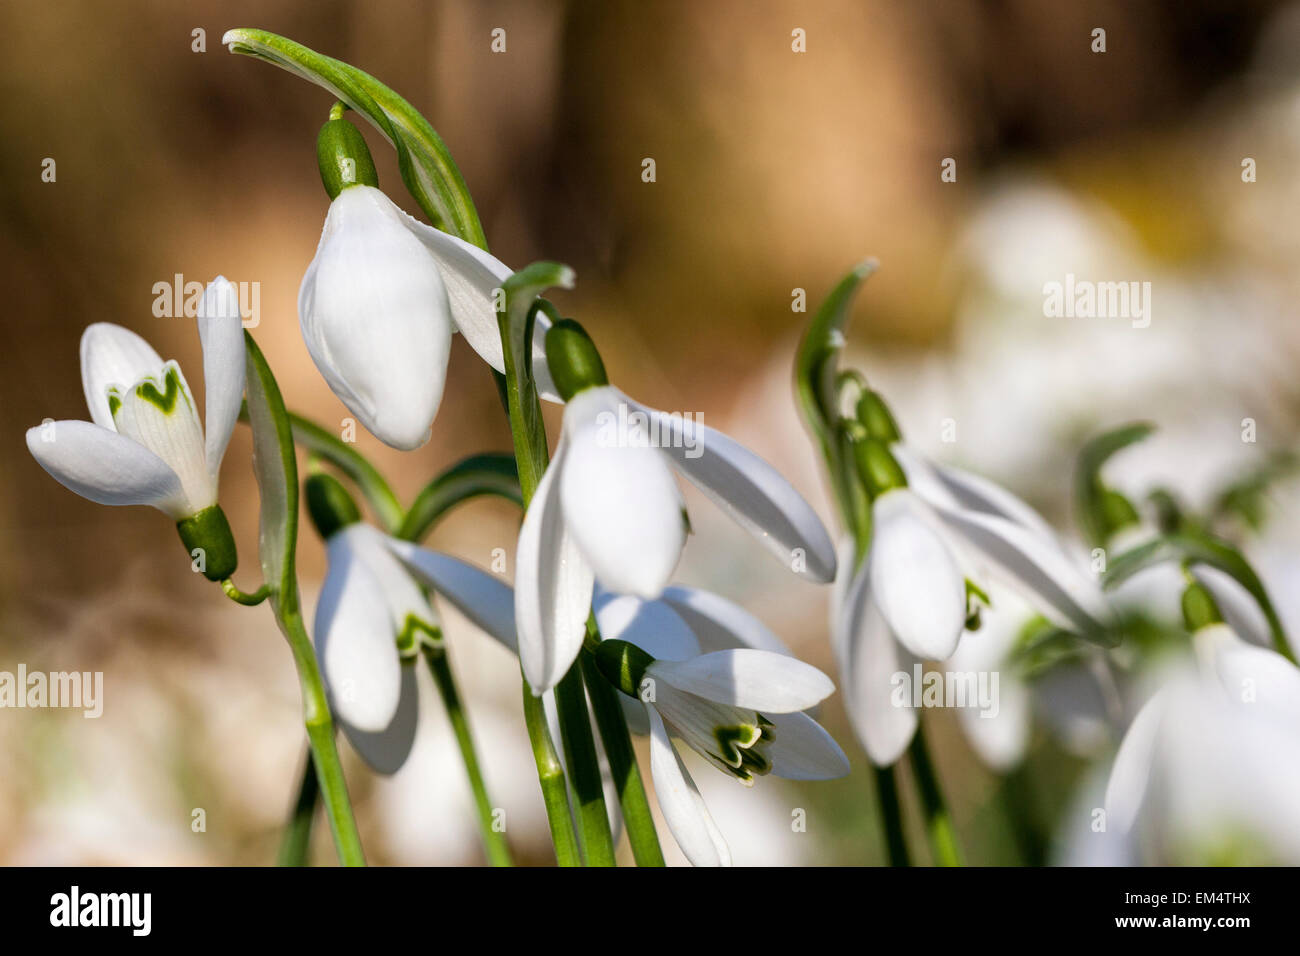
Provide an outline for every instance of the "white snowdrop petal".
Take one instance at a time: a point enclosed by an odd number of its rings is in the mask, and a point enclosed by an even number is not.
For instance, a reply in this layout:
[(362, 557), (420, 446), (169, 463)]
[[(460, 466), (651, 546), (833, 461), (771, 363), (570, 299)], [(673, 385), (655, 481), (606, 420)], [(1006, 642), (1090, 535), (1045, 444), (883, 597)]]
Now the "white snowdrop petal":
[(184, 493), (183, 518), (216, 503), (216, 485), (207, 467), (203, 433), (193, 395), (177, 363), (170, 361), (164, 364), (160, 379), (149, 379), (118, 395), (114, 419), (118, 433), (137, 442), (163, 460), (179, 478)]
[(681, 691), (730, 706), (754, 710), (764, 714), (785, 713), (811, 708), (834, 692), (834, 685), (829, 677), (816, 668), (795, 658), (766, 651), (744, 648), (718, 651), (683, 661), (657, 661), (647, 669), (647, 675), (670, 685)]
[(366, 731), (353, 725), (340, 714), (339, 723), (349, 742), (371, 769), (382, 774), (393, 774), (403, 766), (412, 749), (418, 727), (419, 693), (415, 660), (402, 663), (398, 705), (392, 718), (382, 730)]
[(647, 706), (646, 710), (650, 728), (650, 758), (652, 779), (659, 805), (671, 833), (688, 860), (695, 866), (731, 866), (731, 857), (728, 848), (687, 770), (675, 751), (663, 721), (653, 707)]
[(987, 565), (1055, 624), (1087, 635), (1104, 632), (1112, 627), (1112, 616), (1109, 604), (1097, 579), (1075, 564), (1056, 543), (1014, 522), (994, 515), (938, 508), (938, 513), (946, 526)]
[(568, 455), (567, 442), (562, 440), (530, 503), (518, 538), (515, 595), (515, 615), (521, 664), (534, 694), (540, 694), (554, 686), (566, 673), (582, 647), (594, 584), (594, 574), (567, 528), (558, 486)]
[(92, 421), (104, 428), (116, 430), (108, 399), (108, 390), (114, 386), (123, 393), (145, 378), (160, 378), (164, 362), (150, 344), (136, 333), (121, 326), (105, 322), (90, 324), (83, 332), (80, 343), (80, 358), (83, 389)]
[[(513, 273), (509, 267), (479, 247), (421, 222), (403, 213), (405, 224), (436, 258), (446, 288), (454, 322), (470, 346), (495, 370), (504, 373), (504, 362), (496, 306), (498, 291)], [(544, 339), (551, 322), (547, 316), (539, 313), (535, 318), (533, 338), (533, 373), (540, 397), (551, 402), (560, 402), (545, 358)]]
[(347, 534), (335, 534), (327, 544), (329, 568), (317, 606), (314, 633), (317, 653), (333, 706), (340, 719), (358, 730), (374, 733), (387, 729), (397, 711), (401, 692), (401, 665), (396, 644), (396, 627), (383, 589), (374, 573), (356, 553)]
[(179, 477), (162, 459), (135, 441), (94, 423), (66, 419), (34, 427), (26, 432), (26, 441), (30, 452), (43, 469), (69, 490), (92, 501), (107, 505), (152, 505), (180, 520), (185, 498)]
[(226, 448), (238, 418), (245, 384), (246, 368), (243, 328), (237, 287), (219, 275), (207, 286), (197, 319), (204, 364), (205, 413), (204, 418), (205, 440), (205, 457), (209, 473), (215, 484)]
[(511, 588), (495, 576), (461, 560), (390, 537), (386, 539), (386, 545), (405, 565), (414, 576), (454, 606), (474, 624), (515, 654), (518, 649), (515, 622), (514, 594)]
[(835, 548), (817, 513), (781, 474), (771, 465), (733, 439), (708, 426), (639, 404), (619, 393), (631, 409), (650, 416), (663, 452), (677, 469), (744, 529), (753, 535), (789, 569), (806, 568), (807, 575), (817, 582), (828, 583), (835, 577)]
[(918, 725), (918, 715), (908, 695), (896, 696), (895, 675), (909, 673), (914, 662), (895, 640), (871, 595), (869, 564), (864, 564), (856, 573), (832, 622), (833, 643), (836, 649), (845, 706), (856, 736), (875, 766), (888, 766), (896, 762), (909, 746)]
[(685, 542), (682, 500), (669, 466), (658, 450), (638, 443), (644, 432), (621, 436), (608, 420), (611, 389), (593, 388), (575, 395), (566, 408), (564, 429), (569, 461), (558, 481), (566, 525), (604, 589), (651, 599), (657, 598), (672, 576)]
[(1141, 709), (1127, 730), (1114, 760), (1105, 793), (1105, 808), (1107, 816), (1107, 829), (1122, 833), (1131, 830), (1146, 797), (1157, 752), (1157, 737), (1166, 711), (1164, 695), (1158, 692)]
[(299, 291), (299, 318), (304, 341), (317, 367), (333, 391), (378, 439), (406, 451), (425, 443), (441, 400), (453, 327), (446, 292), (435, 259), (404, 224), (401, 213), (379, 189), (358, 185), (345, 188), (331, 205), (317, 251)]
[(670, 586), (663, 591), (662, 600), (674, 610), (697, 637), (700, 650), (711, 651), (739, 647), (746, 647), (789, 655), (791, 651), (783, 641), (757, 618), (740, 606), (716, 594), (704, 590), (679, 586)]
[(921, 658), (942, 660), (953, 654), (966, 620), (965, 580), (950, 551), (929, 520), (924, 505), (910, 490), (902, 488), (886, 492), (873, 503), (873, 534), (870, 559), (872, 597), (895, 637), (911, 652)]
[(701, 654), (700, 645), (690, 626), (665, 602), (644, 600), (631, 595), (618, 595), (599, 593), (594, 603), (594, 610), (602, 640), (621, 640), (634, 644), (658, 660), (685, 660)]
[(803, 712), (766, 715), (773, 725), (771, 743), (766, 754), (772, 763), (772, 773), (782, 778), (796, 780), (827, 780), (845, 776), (850, 768), (847, 756), (827, 731), (816, 721)]

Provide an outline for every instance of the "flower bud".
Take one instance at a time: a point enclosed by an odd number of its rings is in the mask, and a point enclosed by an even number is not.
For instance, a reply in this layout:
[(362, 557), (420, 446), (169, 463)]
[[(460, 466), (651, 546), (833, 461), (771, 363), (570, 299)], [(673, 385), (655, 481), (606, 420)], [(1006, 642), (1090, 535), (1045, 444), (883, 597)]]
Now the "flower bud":
[(314, 526), (323, 540), (328, 540), (342, 528), (360, 521), (360, 511), (344, 485), (330, 474), (319, 472), (308, 477), (303, 485), (308, 513)]
[(1184, 619), (1188, 631), (1195, 633), (1205, 627), (1222, 622), (1222, 616), (1214, 599), (1208, 589), (1198, 582), (1193, 582), (1184, 590), (1181, 601)]
[(882, 440), (874, 436), (853, 443), (853, 448), (858, 471), (873, 500), (888, 491), (897, 488), (906, 487), (908, 483), (903, 470)]
[(322, 182), (331, 200), (347, 187), (359, 184), (378, 187), (378, 178), (370, 152), (359, 130), (350, 122), (341, 118), (341, 111), (332, 111), (331, 118), (321, 127), (317, 142), (317, 160)]
[(209, 581), (222, 581), (232, 576), (237, 566), (237, 550), (230, 526), (224, 512), (219, 505), (214, 504), (178, 522), (177, 529), (183, 544), (193, 558), (195, 550), (201, 551), (204, 566), (202, 572)]
[(563, 319), (554, 323), (546, 334), (545, 348), (548, 365), (559, 394), (566, 403), (576, 394), (588, 388), (608, 385), (608, 380), (604, 366), (598, 351), (583, 327), (573, 319)]
[(865, 390), (859, 399), (856, 410), (858, 421), (866, 428), (868, 435), (886, 444), (890, 444), (899, 440), (901, 436), (896, 422), (888, 406), (878, 392), (871, 390)]

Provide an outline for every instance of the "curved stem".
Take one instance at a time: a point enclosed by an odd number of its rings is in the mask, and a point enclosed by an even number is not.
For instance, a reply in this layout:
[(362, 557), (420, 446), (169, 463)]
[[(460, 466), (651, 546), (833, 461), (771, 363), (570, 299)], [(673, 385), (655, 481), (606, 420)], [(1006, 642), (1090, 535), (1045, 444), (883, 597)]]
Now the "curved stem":
[(536, 764), (557, 861), (560, 866), (581, 866), (582, 862), (569, 806), (564, 768), (554, 747), (541, 697), (534, 696), (526, 680), (522, 678), (523, 707), (526, 725)]
[(488, 796), (467, 718), (453, 674), (445, 651), (425, 646), (424, 656), (441, 695), (459, 747), (472, 790), (485, 850), (490, 863), (494, 866), (511, 866), (512, 860), (504, 833), (495, 826), (494, 809)]
[[(582, 671), (601, 738), (619, 796), (621, 810), (634, 858), (638, 866), (664, 866), (665, 862), (642, 778), (640, 774), (623, 710), (614, 687), (598, 672), (591, 654), (585, 650), (580, 655)], [(593, 619), (589, 624), (589, 633), (594, 624)]]
[(255, 606), (263, 602), (270, 596), (272, 589), (270, 585), (265, 583), (256, 591), (251, 593), (245, 592), (238, 588), (229, 577), (220, 582), (223, 590), (230, 599), (244, 606)]
[(278, 865), (288, 867), (301, 867), (307, 865), (311, 834), (319, 790), (318, 781), (310, 749), (303, 758), (303, 773), (296, 800), (285, 828), (278, 857)]
[(931, 761), (922, 726), (918, 726), (910, 746), (909, 752), (925, 816), (927, 832), (936, 864), (942, 866), (959, 866), (963, 865), (952, 820)]
[(906, 867), (911, 865), (904, 833), (895, 764), (887, 767), (873, 767), (882, 824), (884, 831), (889, 862), (891, 866)]

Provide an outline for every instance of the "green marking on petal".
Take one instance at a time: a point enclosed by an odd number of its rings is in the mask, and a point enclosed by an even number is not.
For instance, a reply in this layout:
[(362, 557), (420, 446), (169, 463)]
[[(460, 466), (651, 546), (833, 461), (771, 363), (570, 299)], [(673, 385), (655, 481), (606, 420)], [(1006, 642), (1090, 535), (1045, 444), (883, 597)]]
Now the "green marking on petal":
[(720, 746), (720, 758), (731, 767), (738, 769), (744, 764), (744, 752), (755, 745), (762, 737), (761, 727), (751, 724), (729, 726), (719, 726), (714, 729), (714, 735)]
[(137, 385), (135, 391), (137, 396), (153, 404), (166, 415), (170, 415), (175, 409), (178, 398), (182, 391), (178, 368), (174, 365), (167, 368), (164, 377), (165, 390), (160, 390), (155, 381), (147, 380)]
[(442, 649), (444, 642), (441, 628), (419, 618), (413, 612), (408, 614), (396, 639), (399, 655), (403, 658), (413, 658), (424, 648)]
[(109, 388), (107, 398), (111, 417), (116, 420), (117, 413), (122, 405), (122, 400), (117, 388), (114, 386)]

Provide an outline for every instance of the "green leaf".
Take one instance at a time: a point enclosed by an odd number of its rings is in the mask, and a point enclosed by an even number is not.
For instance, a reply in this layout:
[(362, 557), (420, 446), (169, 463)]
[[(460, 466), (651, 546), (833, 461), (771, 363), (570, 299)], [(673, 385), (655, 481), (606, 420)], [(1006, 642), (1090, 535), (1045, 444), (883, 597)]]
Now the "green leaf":
[(1104, 497), (1107, 489), (1101, 479), (1100, 471), (1105, 462), (1118, 451), (1147, 437), (1154, 431), (1154, 424), (1139, 422), (1118, 427), (1093, 438), (1082, 447), (1077, 462), (1075, 484), (1077, 518), (1089, 543), (1095, 545), (1104, 545), (1110, 530), (1106, 517)]
[(862, 282), (874, 272), (878, 265), (873, 258), (860, 263), (842, 279), (816, 312), (800, 343), (795, 360), (795, 390), (797, 402), (828, 466), (832, 485), (842, 515), (852, 514), (852, 497), (845, 483), (840, 439), (837, 434), (838, 408), (838, 360), (845, 341), (844, 330), (849, 318), (853, 299)]
[(552, 305), (537, 297), (549, 287), (573, 288), (574, 271), (566, 265), (550, 262), (536, 262), (513, 274), (503, 284), (505, 307), (498, 315), (503, 347), (506, 373), (509, 420), (519, 468), (519, 479), (525, 506), (530, 499), (545, 470), (549, 455), (532, 366), (532, 337), (537, 309), (543, 310), (553, 319), (559, 318)]
[(399, 500), (380, 472), (357, 450), (314, 422), (294, 413), (289, 414), (294, 439), (305, 448), (325, 459), (345, 473), (355, 483), (388, 531), (393, 532), (402, 524), (404, 512)]
[(417, 542), (452, 508), (464, 501), (482, 495), (494, 495), (514, 502), (522, 507), (523, 502), (515, 461), (512, 455), (501, 453), (486, 453), (466, 458), (436, 477), (420, 492), (397, 533), (397, 537)]
[(1188, 530), (1154, 539), (1124, 553), (1111, 563), (1103, 577), (1103, 585), (1110, 589), (1144, 569), (1174, 559), (1212, 566), (1229, 575), (1251, 595), (1266, 618), (1275, 649), (1289, 659), (1295, 659), (1279, 616), (1260, 578), (1239, 550), (1227, 542), (1202, 532)]
[(367, 119), (396, 147), (403, 182), (434, 226), (485, 249), (487, 243), (465, 181), (445, 145), (428, 121), (406, 100), (372, 76), (348, 64), (323, 55), (293, 41), (267, 31), (240, 28), (228, 31), (222, 39), (232, 52), (258, 57), (317, 85)]
[(253, 463), (261, 500), (259, 549), (264, 579), (272, 588), (277, 618), (296, 610), (297, 600), (295, 557), (298, 514), (298, 494), (297, 471), (291, 423), (273, 374), (250, 333), (245, 331), (247, 373), (246, 382), (247, 408), (253, 436)]

